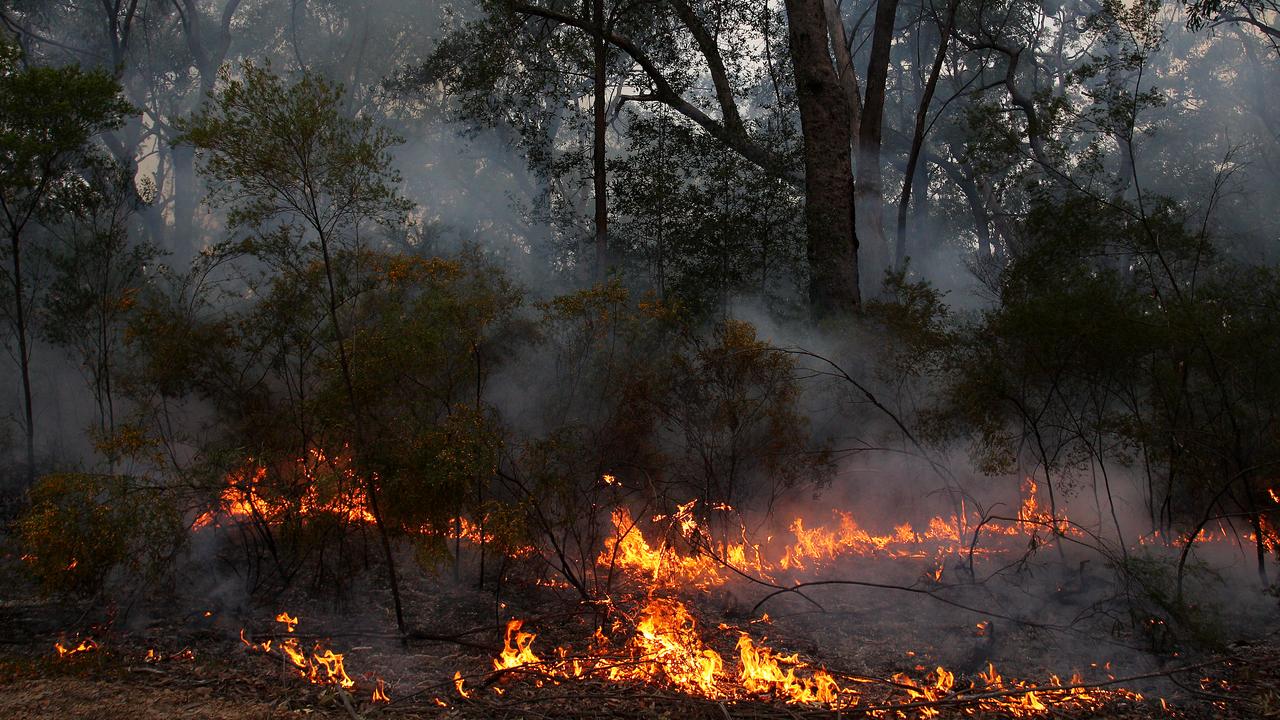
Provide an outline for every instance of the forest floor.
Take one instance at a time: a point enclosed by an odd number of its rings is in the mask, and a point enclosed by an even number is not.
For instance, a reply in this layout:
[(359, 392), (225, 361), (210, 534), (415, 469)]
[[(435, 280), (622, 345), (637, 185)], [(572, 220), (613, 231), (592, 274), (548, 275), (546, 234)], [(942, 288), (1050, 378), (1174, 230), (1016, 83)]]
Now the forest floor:
[[(491, 660), (502, 650), (502, 620), (513, 616), (526, 618), (526, 628), (539, 634), (533, 649), (547, 658), (558, 643), (581, 641), (595, 620), (574, 610), (550, 590), (532, 585), (505, 587), (502, 602), (463, 583), (429, 578), (406, 584), (406, 611), (424, 630), (406, 645), (396, 638), (391, 614), (370, 576), (368, 590), (347, 595), (380, 599), (363, 605), (308, 602), (301, 591), (270, 608), (211, 606), (166, 613), (137, 600), (123, 622), (88, 606), (42, 601), (33, 589), (11, 581), (0, 599), (0, 718), (17, 720), (55, 718), (238, 720), (245, 718), (756, 718), (850, 718), (866, 716), (867, 707), (908, 701), (891, 683), (868, 687), (856, 707), (833, 709), (758, 700), (717, 700), (694, 697), (646, 684), (588, 680), (557, 681), (520, 672), (494, 673)], [(997, 621), (983, 633), (939, 635), (939, 624), (924, 621), (927, 610), (878, 594), (846, 595), (822, 599), (823, 611), (803, 610), (803, 603), (782, 604), (768, 632), (770, 643), (820, 663), (843, 683), (856, 678), (889, 678), (896, 672), (925, 671), (937, 663), (954, 668), (958, 680), (993, 662), (1007, 675), (1044, 678), (1045, 655), (1075, 664), (1062, 653), (1099, 651), (1107, 642), (1070, 642), (1070, 650)], [(1053, 706), (1036, 716), (1058, 720), (1093, 718), (1280, 718), (1280, 645), (1271, 635), (1221, 643), (1214, 652), (1169, 652), (1145, 665), (1131, 655), (1105, 671), (1146, 696), (1143, 700), (1119, 697), (1087, 712)], [(317, 642), (345, 656), (346, 671), (356, 683), (348, 692), (307, 682), (277, 654), (251, 650), (241, 640), (241, 630), (252, 641), (293, 637), (306, 648)], [(708, 638), (728, 656), (737, 628), (750, 622), (746, 604), (728, 593), (699, 595), (696, 610)], [(969, 704), (931, 706), (943, 718), (1012, 716)], [(59, 658), (55, 642), (69, 647), (90, 636), (96, 649)], [(290, 636), (272, 619), (280, 607), (301, 618)], [(373, 703), (371, 697), (381, 678), (392, 702)], [(921, 717), (924, 710), (914, 707), (905, 716), (889, 710), (877, 717)], [(455, 688), (455, 671), (465, 679), (465, 698)]]

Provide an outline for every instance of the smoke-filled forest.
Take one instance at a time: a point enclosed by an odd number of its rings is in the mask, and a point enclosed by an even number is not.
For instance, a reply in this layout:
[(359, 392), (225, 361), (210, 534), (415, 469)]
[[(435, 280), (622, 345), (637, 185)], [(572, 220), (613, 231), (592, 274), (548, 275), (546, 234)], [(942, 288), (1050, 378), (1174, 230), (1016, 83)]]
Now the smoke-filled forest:
[(1267, 0), (10, 0), (0, 3), (0, 332), (0, 711), (6, 718), (698, 718), (715, 719), (1280, 718), (1280, 3)]

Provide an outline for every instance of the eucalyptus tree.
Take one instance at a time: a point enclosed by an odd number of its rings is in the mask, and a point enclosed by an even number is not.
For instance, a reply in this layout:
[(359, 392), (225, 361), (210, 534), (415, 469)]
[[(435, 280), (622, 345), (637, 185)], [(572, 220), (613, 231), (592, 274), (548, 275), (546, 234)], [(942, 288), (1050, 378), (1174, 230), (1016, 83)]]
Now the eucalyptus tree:
[(1187, 27), (1192, 30), (1197, 30), (1225, 25), (1240, 25), (1261, 36), (1276, 54), (1276, 59), (1280, 61), (1280, 4), (1273, 0), (1196, 0), (1186, 3)]
[(35, 477), (35, 425), (31, 381), (34, 295), (42, 289), (29, 283), (27, 263), (39, 223), (54, 222), (67, 210), (56, 201), (68, 187), (81, 183), (80, 171), (91, 163), (99, 150), (94, 139), (103, 132), (119, 127), (132, 108), (120, 97), (120, 85), (109, 75), (100, 71), (86, 72), (77, 67), (22, 67), (20, 53), (9, 45), (0, 45), (0, 230), (5, 236), (6, 263), (3, 272), (7, 292), (4, 312), (12, 330), (20, 376), (28, 482)]
[[(400, 174), (391, 166), (390, 150), (402, 141), (367, 118), (346, 115), (342, 88), (305, 71), (294, 83), (286, 81), (268, 68), (245, 62), (235, 77), (224, 69), (212, 102), (183, 124), (183, 140), (196, 147), (202, 171), (211, 185), (210, 202), (226, 208), (231, 231), (249, 233), (250, 247), (260, 256), (295, 271), (317, 263), (323, 272), (327, 320), (333, 334), (337, 362), (348, 403), (351, 443), (358, 464), (365, 446), (363, 401), (356, 389), (349, 333), (343, 310), (351, 305), (351, 289), (339, 277), (355, 270), (337, 264), (361, 247), (361, 233), (376, 225), (396, 227), (405, 223), (412, 204), (399, 195)], [(364, 472), (364, 488), (381, 542), (399, 629), (404, 633), (405, 625), (395, 561), (379, 501), (381, 489), (375, 473)]]
[[(67, 349), (82, 368), (98, 411), (98, 438), (100, 447), (110, 448), (117, 429), (116, 397), (119, 393), (116, 377), (127, 323), (133, 314), (139, 294), (145, 284), (147, 268), (160, 256), (156, 246), (138, 239), (138, 215), (154, 198), (154, 188), (144, 181), (140, 187), (135, 181), (136, 167), (103, 157), (92, 160), (82, 173), (83, 181), (70, 184), (58, 194), (62, 215), (47, 228), (54, 239), (45, 251), (52, 272), (41, 308), (43, 315), (41, 335), (51, 343)], [(117, 458), (108, 451), (108, 461), (114, 463)]]
[[(591, 14), (563, 4), (485, 3), (480, 18), (454, 28), (434, 57), (432, 79), (443, 79), (447, 89), (459, 97), (464, 108), (491, 116), (513, 86), (525, 82), (525, 98), (534, 97), (532, 79), (585, 72), (584, 47), (600, 39), (612, 50), (609, 65), (617, 105), (659, 104), (762, 170), (805, 189), (811, 308), (817, 317), (847, 313), (860, 303), (857, 248), (854, 226), (852, 143), (861, 127), (865, 148), (879, 141), (879, 115), (883, 106), (883, 78), (892, 32), (892, 3), (886, 3), (878, 28), (869, 107), (859, 93), (850, 63), (832, 59), (833, 37), (846, 59), (848, 38), (827, 4), (813, 0), (789, 2), (784, 13), (743, 3), (705, 4), (673, 0), (657, 4), (620, 4), (604, 10), (609, 20), (602, 26), (591, 21)], [(799, 110), (804, 150), (803, 172), (791, 159), (788, 147), (775, 144), (760, 119), (771, 96), (781, 100), (794, 94)], [(555, 143), (540, 133), (543, 148)], [(573, 103), (562, 103), (572, 115)], [(850, 104), (857, 97), (858, 113)]]

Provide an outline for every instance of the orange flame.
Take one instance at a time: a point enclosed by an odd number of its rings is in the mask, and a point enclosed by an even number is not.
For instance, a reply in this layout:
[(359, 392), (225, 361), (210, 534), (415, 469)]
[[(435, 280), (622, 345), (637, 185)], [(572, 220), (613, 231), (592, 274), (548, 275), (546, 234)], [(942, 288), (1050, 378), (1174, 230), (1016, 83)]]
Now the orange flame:
[(85, 638), (73, 647), (66, 646), (61, 640), (56, 642), (54, 646), (56, 652), (59, 658), (68, 658), (80, 654), (91, 652), (98, 648), (98, 643), (91, 638)]
[(493, 660), (494, 670), (505, 670), (527, 665), (536, 665), (542, 662), (529, 648), (537, 635), (531, 633), (521, 632), (522, 621), (514, 619), (508, 622), (506, 629), (504, 648), (499, 658)]

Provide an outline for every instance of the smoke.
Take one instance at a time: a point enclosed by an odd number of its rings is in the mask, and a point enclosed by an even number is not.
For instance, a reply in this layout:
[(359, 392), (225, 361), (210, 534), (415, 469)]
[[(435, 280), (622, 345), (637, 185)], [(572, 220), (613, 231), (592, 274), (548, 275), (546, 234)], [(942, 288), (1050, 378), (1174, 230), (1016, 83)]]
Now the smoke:
[[(1177, 638), (1167, 630), (1178, 562), (1177, 548), (1132, 545), (1151, 524), (1145, 479), (1134, 465), (1111, 469), (1105, 494), (1098, 466), (1081, 462), (1059, 481), (1056, 511), (1083, 529), (1078, 542), (1040, 540), (1020, 553), (985, 556), (980, 533), (972, 554), (943, 557), (942, 586), (921, 581), (930, 564), (864, 557), (824, 569), (823, 576), (876, 585), (833, 585), (782, 595), (765, 607), (787, 632), (851, 666), (873, 667), (884, 657), (906, 669), (936, 663), (975, 673), (991, 662), (1065, 673), (1107, 659), (1130, 674), (1159, 667)], [(372, 0), (358, 4), (257, 4), (236, 23), (230, 60), (267, 58), (285, 73), (305, 68), (348, 85), (352, 107), (391, 127), (406, 140), (393, 151), (405, 195), (416, 203), (415, 226), (377, 239), (391, 247), (423, 255), (454, 255), (474, 248), (516, 281), (528, 296), (483, 392), (511, 436), (534, 443), (566, 425), (590, 427), (607, 421), (605, 401), (581, 392), (595, 389), (549, 344), (532, 303), (580, 288), (582, 272), (557, 247), (568, 230), (548, 225), (533, 209), (546, 201), (546, 177), (532, 169), (512, 127), (478, 127), (458, 117), (450, 98), (396, 96), (382, 83), (427, 58), (439, 37), (443, 9), (405, 0)], [(850, 513), (871, 532), (886, 533), (902, 522), (923, 529), (932, 517), (1016, 516), (1026, 477), (1043, 478), (1043, 469), (1023, 460), (1015, 473), (991, 477), (976, 468), (965, 438), (940, 446), (906, 436), (937, 391), (928, 378), (897, 375), (888, 367), (886, 334), (871, 326), (814, 327), (754, 295), (731, 297), (715, 319), (747, 320), (767, 343), (795, 363), (800, 391), (796, 403), (812, 445), (831, 450), (833, 473), (821, 486), (804, 485), (744, 520), (751, 531), (784, 537), (794, 517), (813, 527), (832, 521), (834, 508)], [(1280, 201), (1280, 72), (1245, 55), (1261, 51), (1232, 31), (1190, 33), (1170, 14), (1165, 37), (1137, 91), (1159, 90), (1168, 100), (1142, 110), (1124, 197), (1168, 195), (1240, 259), (1261, 264), (1279, 259), (1280, 213), (1259, 211)], [(995, 303), (981, 275), (992, 259), (979, 238), (1002, 233), (1001, 200), (1015, 213), (1024, 198), (1015, 178), (996, 172), (975, 181), (993, 202), (991, 217), (978, 220), (949, 172), (969, 162), (956, 138), (970, 109), (958, 76), (949, 80), (957, 102), (939, 111), (938, 150), (908, 223), (910, 279), (929, 281), (955, 314), (973, 315)], [(87, 432), (97, 415), (80, 369), (55, 348), (38, 346), (34, 392), (44, 469), (106, 468)], [(1234, 615), (1207, 621), (1225, 635), (1243, 631), (1275, 608), (1272, 598), (1235, 590), (1255, 582), (1256, 562), (1243, 548), (1219, 543), (1192, 552), (1184, 590), (1198, 608), (1231, 607)], [(226, 546), (198, 534), (182, 564), (210, 570), (187, 577), (187, 595), (224, 608), (243, 608), (254, 588), (251, 579), (215, 565)], [(7, 369), (3, 448), (21, 454), (20, 399), (15, 375)], [(176, 413), (190, 435), (181, 440), (182, 461), (191, 461), (212, 412), (194, 402)], [(224, 238), (225, 217), (198, 215), (196, 236), (169, 260), (177, 266), (195, 249)], [(743, 583), (724, 592), (725, 609), (744, 615), (763, 595), (761, 588)], [(905, 129), (916, 93), (904, 72), (889, 124)], [(686, 428), (667, 426), (653, 451), (677, 458), (690, 438)], [(172, 222), (174, 182), (162, 186), (158, 214)], [(1133, 612), (1147, 612), (1145, 635), (1135, 637), (1115, 629), (1134, 622)], [(881, 277), (863, 277), (864, 296), (879, 298)], [(176, 97), (151, 99), (190, 108), (191, 97)], [(891, 160), (885, 187), (900, 187)]]

